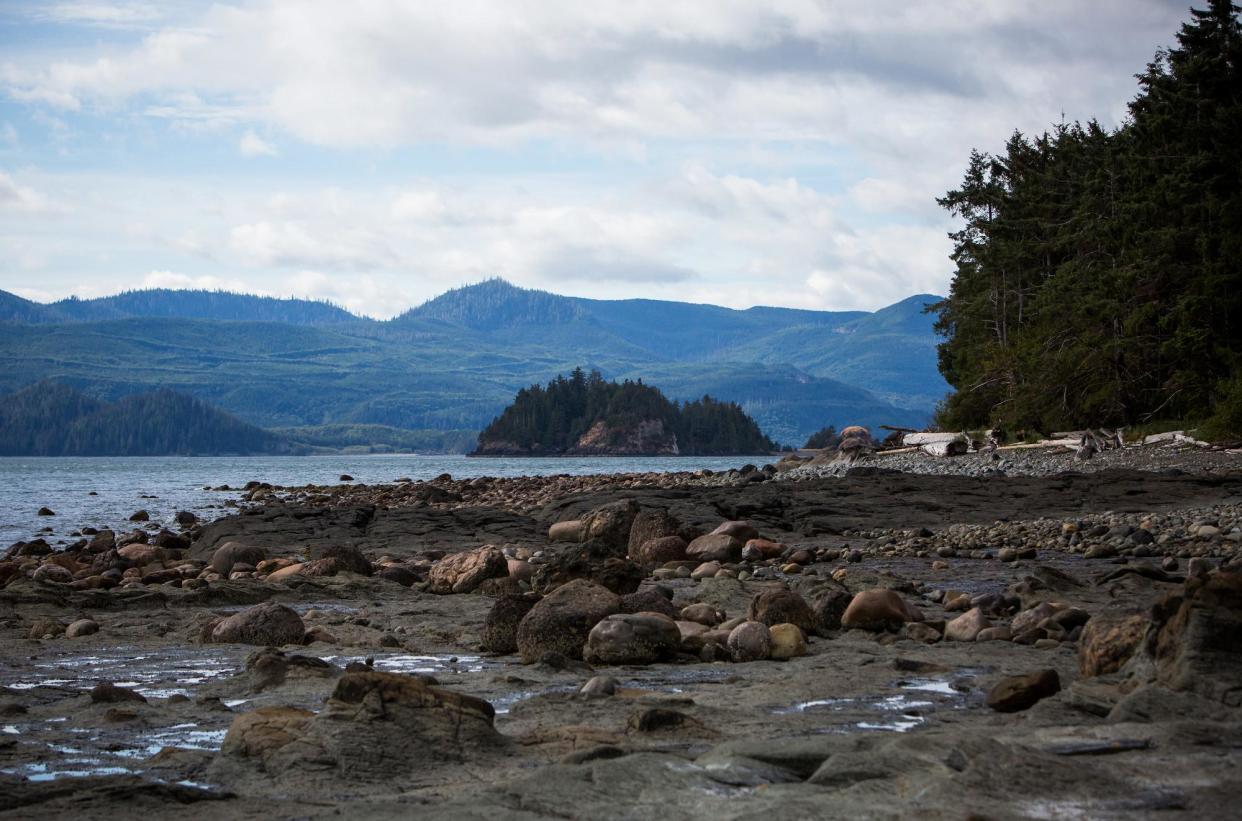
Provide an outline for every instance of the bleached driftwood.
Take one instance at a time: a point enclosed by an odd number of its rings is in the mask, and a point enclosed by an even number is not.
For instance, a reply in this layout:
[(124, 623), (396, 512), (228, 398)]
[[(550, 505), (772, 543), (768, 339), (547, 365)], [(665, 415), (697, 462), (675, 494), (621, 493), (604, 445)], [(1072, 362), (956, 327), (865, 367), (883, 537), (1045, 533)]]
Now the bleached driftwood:
[(958, 437), (953, 439), (923, 443), (920, 448), (923, 452), (936, 457), (948, 457), (962, 455), (968, 452), (970, 445), (965, 439)]
[(1155, 434), (1144, 437), (1143, 441), (1143, 445), (1158, 444), (1166, 442), (1171, 442), (1183, 444), (1189, 444), (1201, 447), (1210, 447), (1210, 443), (1195, 439), (1187, 434), (1183, 431), (1171, 431), (1163, 433)]
[(955, 432), (916, 432), (905, 434), (902, 439), (902, 444), (906, 446), (920, 446), (928, 444), (944, 442), (956, 440), (962, 438), (962, 434)]

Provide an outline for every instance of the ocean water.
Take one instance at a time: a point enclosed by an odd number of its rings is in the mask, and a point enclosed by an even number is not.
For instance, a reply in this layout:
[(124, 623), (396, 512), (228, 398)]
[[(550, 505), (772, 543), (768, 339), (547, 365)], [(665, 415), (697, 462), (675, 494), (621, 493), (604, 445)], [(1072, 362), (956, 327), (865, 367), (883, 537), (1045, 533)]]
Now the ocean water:
[[(419, 481), (447, 473), (459, 478), (570, 474), (574, 475), (734, 469), (748, 463), (760, 465), (772, 459), (764, 456), (715, 457), (489, 458), (387, 454), (367, 455), (240, 457), (0, 457), (0, 549), (39, 534), (53, 545), (71, 540), (70, 533), (84, 526), (130, 528), (129, 516), (139, 509), (148, 511), (151, 521), (171, 525), (176, 512), (187, 509), (208, 520), (229, 513), (226, 502), (238, 500), (240, 493), (203, 489), (225, 485), (238, 489), (251, 479), (278, 485), (337, 484), (340, 474), (350, 474), (357, 483), (388, 483), (404, 476)], [(37, 516), (39, 508), (47, 506), (56, 516)]]

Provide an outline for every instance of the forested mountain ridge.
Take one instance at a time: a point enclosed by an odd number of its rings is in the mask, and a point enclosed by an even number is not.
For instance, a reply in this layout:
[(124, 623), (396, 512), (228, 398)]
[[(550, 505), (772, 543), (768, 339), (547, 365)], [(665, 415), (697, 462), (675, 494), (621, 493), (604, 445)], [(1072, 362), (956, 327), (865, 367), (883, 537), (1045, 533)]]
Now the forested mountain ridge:
[(290, 452), (294, 449), (281, 437), (245, 423), (194, 398), (164, 390), (127, 397), (115, 403), (98, 402), (67, 386), (42, 382), (0, 399), (0, 455), (55, 456), (119, 456), (249, 454)]
[(963, 223), (954, 235), (956, 272), (948, 298), (937, 307), (937, 329), (948, 337), (939, 350), (940, 370), (956, 391), (941, 410), (941, 422), (953, 428), (993, 425), (1044, 430), (1176, 420), (1207, 423), (1204, 430), (1218, 437), (1242, 437), (1242, 36), (1237, 7), (1227, 0), (1212, 0), (1207, 10), (1194, 10), (1177, 35), (1177, 47), (1159, 52), (1141, 75), (1127, 123), (1112, 132), (1094, 122), (1065, 124), (1033, 139), (1015, 133), (1000, 154), (973, 152), (962, 184), (939, 201)]
[(519, 390), (512, 403), (480, 433), (475, 455), (727, 455), (769, 453), (777, 447), (736, 404), (717, 401), (708, 396), (686, 403), (670, 402), (658, 389), (638, 381), (606, 382), (597, 370), (587, 374), (579, 367), (568, 377), (558, 376), (545, 386), (535, 385)]
[[(795, 443), (826, 424), (924, 425), (947, 387), (934, 368), (936, 338), (921, 305), (905, 301), (875, 313), (756, 308), (746, 310), (650, 300), (588, 300), (523, 289), (497, 279), (447, 293), (389, 322), (360, 318), (323, 304), (239, 296), (261, 320), (193, 318), (213, 310), (210, 306), (177, 308), (188, 316), (149, 315), (90, 321), (65, 319), (59, 308), (0, 293), (0, 391), (12, 391), (45, 378), (62, 382), (104, 402), (163, 387), (191, 395), (263, 428), (323, 428), (307, 434), (316, 440), (349, 429), (348, 442), (372, 426), (420, 431), (478, 431), (490, 422), (519, 389), (584, 365), (613, 379), (648, 380), (679, 401), (709, 395), (738, 403), (776, 440)], [(169, 312), (163, 291), (118, 295), (124, 310)], [(278, 311), (305, 308), (311, 316), (283, 315)], [(341, 322), (310, 322), (323, 311)], [(405, 440), (384, 431), (386, 443)], [(187, 304), (204, 295), (185, 292)]]

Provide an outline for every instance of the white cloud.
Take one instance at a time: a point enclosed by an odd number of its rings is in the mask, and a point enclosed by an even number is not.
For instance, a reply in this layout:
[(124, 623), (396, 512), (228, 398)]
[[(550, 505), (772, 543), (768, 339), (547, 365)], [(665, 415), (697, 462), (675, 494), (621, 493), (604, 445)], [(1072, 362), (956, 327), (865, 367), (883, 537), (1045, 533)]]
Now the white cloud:
[[(604, 297), (648, 296), (722, 303), (875, 308), (918, 291), (942, 292), (948, 283), (949, 222), (933, 199), (958, 182), (970, 148), (997, 149), (1015, 128), (1038, 131), (1062, 116), (1117, 118), (1136, 89), (1132, 78), (1184, 18), (1183, 4), (1168, 0), (1020, 3), (863, 4), (844, 0), (668, 0), (411, 3), (389, 0), (352, 4), (328, 0), (259, 0), (176, 8), (171, 22), (162, 3), (83, 1), (48, 6), (59, 22), (144, 29), (53, 49), (18, 48), (0, 64), (0, 91), (58, 134), (56, 146), (69, 153), (128, 138), (144, 149), (171, 126), (176, 138), (217, 139), (228, 155), (209, 177), (22, 173), (20, 182), (0, 171), (0, 210), (29, 222), (75, 207), (62, 231), (0, 231), (0, 239), (49, 271), (81, 271), (104, 257), (129, 280), (146, 270), (199, 283), (221, 271), (252, 290), (322, 297), (383, 317), (463, 281), (501, 274), (519, 283)], [(420, 152), (433, 143), (487, 155), (483, 171), (439, 174)], [(277, 165), (240, 160), (278, 155), (277, 143), (288, 158)], [(108, 123), (95, 132), (75, 111)], [(58, 130), (49, 111), (67, 112)]]
[(30, 187), (21, 185), (8, 174), (0, 170), (0, 213), (33, 216), (61, 215), (69, 211), (66, 207), (44, 194)]
[(251, 158), (263, 156), (276, 157), (279, 153), (275, 147), (252, 131), (247, 131), (239, 141), (238, 150), (243, 156)]
[(255, 288), (253, 284), (245, 280), (234, 278), (222, 278), (210, 275), (193, 276), (166, 270), (152, 270), (143, 277), (141, 283), (141, 288), (158, 288), (180, 290), (222, 290), (263, 295), (267, 295), (264, 291)]
[(124, 28), (136, 27), (153, 23), (164, 17), (164, 13), (155, 4), (143, 2), (93, 2), (80, 0), (73, 2), (49, 3), (33, 7), (29, 15), (35, 19), (50, 22)]

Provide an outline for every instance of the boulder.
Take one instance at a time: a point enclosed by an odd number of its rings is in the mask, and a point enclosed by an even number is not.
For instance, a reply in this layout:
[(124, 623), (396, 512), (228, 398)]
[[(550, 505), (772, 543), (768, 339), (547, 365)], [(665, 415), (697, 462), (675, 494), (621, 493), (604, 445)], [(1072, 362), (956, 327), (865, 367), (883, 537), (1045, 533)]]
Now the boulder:
[(1153, 609), (1153, 624), (1144, 651), (1154, 665), (1156, 682), (1174, 691), (1189, 691), (1236, 708), (1242, 704), (1242, 572), (1221, 569), (1204, 576), (1190, 576), (1181, 591), (1168, 594)]
[(50, 619), (41, 619), (34, 622), (31, 626), (27, 634), (28, 638), (32, 640), (36, 640), (48, 637), (57, 637), (65, 634), (67, 628), (64, 624), (58, 621)]
[(662, 565), (667, 563), (685, 560), (687, 555), (687, 542), (676, 534), (645, 540), (639, 547), (631, 549), (631, 558), (638, 563), (646, 567)]
[(65, 630), (65, 636), (68, 638), (75, 638), (94, 634), (98, 632), (100, 628), (98, 623), (91, 619), (79, 619), (70, 623)]
[(641, 612), (613, 614), (600, 621), (591, 629), (582, 652), (583, 659), (590, 664), (646, 664), (671, 658), (677, 651), (681, 642), (681, 634), (674, 620), (660, 613)]
[(116, 553), (122, 558), (137, 566), (143, 566), (162, 561), (164, 557), (164, 551), (159, 547), (142, 543), (131, 543), (119, 548)]
[(390, 564), (383, 567), (375, 574), (380, 578), (394, 582), (404, 587), (410, 587), (420, 580), (417, 573), (405, 566), (398, 564)]
[(784, 543), (758, 538), (753, 538), (746, 541), (743, 550), (743, 557), (748, 559), (759, 560), (774, 559), (780, 557), (788, 549)]
[(450, 555), (439, 560), (431, 569), (428, 578), (431, 592), (441, 594), (472, 592), (484, 581), (490, 578), (498, 578), (508, 575), (508, 563), (503, 553), (491, 544), (476, 549)]
[(641, 564), (659, 564), (677, 559), (666, 559), (662, 561), (656, 561), (645, 557), (642, 548), (649, 541), (678, 536), (680, 525), (677, 519), (662, 508), (641, 509), (635, 516), (631, 525), (628, 537), (627, 554), (629, 558)]
[(747, 521), (725, 521), (716, 527), (709, 535), (726, 535), (732, 537), (744, 545), (748, 541), (761, 538), (758, 530)]
[(703, 535), (690, 542), (686, 549), (686, 555), (688, 559), (700, 562), (716, 561), (721, 562), (734, 562), (740, 560), (743, 543), (731, 535), (723, 533)]
[(704, 562), (693, 569), (690, 574), (690, 578), (697, 580), (713, 578), (720, 572), (722, 568), (720, 562), (714, 561)]
[(733, 628), (728, 637), (727, 646), (731, 656), (735, 662), (748, 662), (762, 660), (769, 658), (772, 647), (772, 638), (768, 626), (756, 621), (746, 621)]
[(301, 644), (305, 635), (305, 626), (300, 616), (287, 606), (271, 602), (266, 602), (246, 609), (220, 621), (210, 630), (210, 641), (216, 643), (240, 643), (256, 645), (277, 646), (288, 644)]
[(944, 632), (944, 639), (950, 641), (973, 642), (981, 631), (992, 625), (980, 608), (974, 607), (946, 624)]
[(770, 627), (777, 624), (790, 623), (798, 626), (803, 632), (813, 632), (816, 628), (816, 618), (811, 608), (799, 593), (787, 589), (773, 588), (761, 592), (752, 599), (748, 611), (748, 619), (761, 622)]
[(288, 653), (269, 647), (254, 652), (245, 660), (245, 670), (251, 681), (251, 691), (257, 693), (269, 688), (282, 685), (291, 678), (330, 678), (340, 673), (340, 669), (320, 658)]
[(1028, 709), (1039, 701), (1055, 694), (1061, 690), (1060, 680), (1057, 672), (1051, 668), (1033, 673), (1006, 677), (997, 682), (987, 694), (987, 705), (998, 712), (1016, 712)]
[(68, 569), (58, 564), (52, 563), (46, 563), (37, 568), (34, 572), (31, 577), (34, 581), (59, 584), (68, 584), (74, 581), (74, 576)]
[(485, 651), (500, 654), (509, 654), (517, 651), (517, 633), (519, 624), (536, 604), (538, 597), (533, 595), (510, 595), (497, 598), (485, 619), (480, 644)]
[(771, 642), (770, 659), (785, 660), (806, 654), (807, 648), (806, 639), (803, 631), (798, 625), (790, 623), (782, 623), (771, 626), (769, 630)]
[(815, 628), (813, 632), (825, 637), (831, 632), (841, 629), (843, 616), (853, 599), (853, 595), (844, 589), (827, 589), (816, 592), (813, 596), (811, 602), (811, 607), (815, 620)]
[(559, 522), (553, 524), (549, 527), (548, 538), (550, 542), (566, 542), (579, 543), (586, 540), (586, 521), (579, 519)]
[(289, 579), (300, 575), (305, 567), (305, 563), (294, 563), (280, 568), (269, 573), (264, 579), (269, 582), (283, 582)]
[(227, 576), (235, 564), (242, 563), (256, 566), (267, 557), (266, 551), (260, 547), (247, 545), (234, 541), (224, 543), (213, 552), (209, 565), (211, 568), (222, 575)]
[(541, 600), (522, 618), (517, 631), (517, 647), (523, 662), (529, 664), (537, 661), (547, 652), (558, 652), (571, 659), (579, 659), (591, 629), (604, 618), (620, 611), (621, 603), (618, 596), (603, 586), (583, 579), (575, 579), (559, 587)]
[(661, 585), (656, 585), (625, 595), (621, 596), (621, 612), (626, 613), (651, 612), (659, 613), (675, 620), (680, 616), (680, 610), (673, 605), (672, 601), (673, 595), (672, 591)]
[(334, 572), (323, 575), (332, 575), (336, 572), (350, 572), (369, 577), (374, 571), (373, 565), (356, 546), (344, 544), (333, 544), (325, 546), (313, 546), (309, 551), (309, 557), (312, 561), (325, 562), (332, 562)]
[(696, 603), (684, 607), (679, 614), (682, 620), (693, 622), (709, 627), (713, 627), (723, 621), (723, 614), (714, 607), (706, 603)]
[(1083, 678), (1109, 674), (1120, 670), (1136, 652), (1148, 630), (1149, 622), (1143, 614), (1100, 614), (1091, 618), (1084, 627), (1078, 642), (1078, 652), (1080, 672)]
[(897, 630), (904, 623), (917, 620), (911, 608), (899, 594), (892, 590), (883, 588), (863, 590), (853, 597), (841, 617), (841, 627), (848, 629), (860, 629), (872, 631)]
[(145, 696), (133, 689), (117, 686), (110, 682), (100, 682), (89, 693), (92, 703), (99, 703), (108, 704), (130, 702), (145, 703), (147, 700)]
[(309, 780), (302, 789), (319, 789), (334, 796), (344, 784), (369, 783), (390, 785), (415, 773), (424, 774), (439, 767), (458, 767), (462, 759), (504, 744), (493, 725), (495, 711), (486, 701), (437, 687), (418, 677), (372, 671), (345, 673), (318, 714), (290, 707), (264, 707), (236, 717), (207, 776), (223, 784), (259, 774), (278, 779), (292, 772), (323, 774), (322, 780)]
[(639, 512), (639, 506), (634, 500), (624, 499), (604, 505), (588, 513), (583, 519), (585, 526), (585, 541), (596, 540), (605, 544), (618, 557), (624, 556), (628, 548), (631, 528)]

